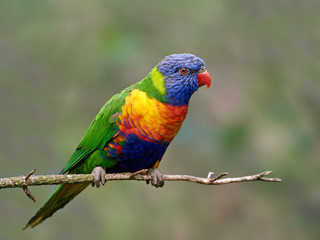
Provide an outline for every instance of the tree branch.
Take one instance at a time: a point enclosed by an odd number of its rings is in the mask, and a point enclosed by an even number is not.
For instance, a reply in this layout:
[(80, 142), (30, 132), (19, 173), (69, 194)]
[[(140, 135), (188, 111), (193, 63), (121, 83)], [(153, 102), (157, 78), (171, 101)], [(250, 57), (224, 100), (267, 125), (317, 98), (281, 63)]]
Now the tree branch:
[[(22, 176), (6, 178), (0, 178), (0, 189), (7, 188), (22, 188), (24, 192), (31, 200), (36, 201), (34, 197), (28, 188), (28, 186), (51, 185), (57, 185), (67, 183), (71, 184), (76, 183), (90, 183), (94, 182), (94, 174), (82, 174), (60, 175), (42, 175), (34, 176), (35, 168), (26, 176)], [(205, 178), (187, 175), (163, 175), (163, 179), (166, 181), (183, 181), (190, 182), (207, 185), (221, 185), (225, 184), (246, 182), (253, 181), (275, 182), (279, 182), (282, 180), (279, 178), (270, 178), (264, 177), (269, 174), (273, 171), (266, 171), (261, 173), (253, 175), (238, 177), (226, 178), (222, 178), (229, 174), (227, 173), (223, 173), (217, 176), (212, 178), (213, 172), (209, 172), (208, 176)], [(125, 173), (105, 174), (105, 181), (123, 180), (151, 181), (151, 176), (147, 174), (147, 170), (143, 169), (143, 170), (133, 173)]]
[[(36, 176), (32, 175), (37, 170), (33, 169), (27, 176), (23, 176), (6, 178), (0, 178), (0, 189), (7, 188), (22, 188), (23, 192), (33, 201), (36, 201), (29, 189), (28, 186), (51, 185), (61, 184), (66, 183), (91, 183), (95, 180), (93, 174), (81, 174), (59, 175), (42, 175)], [(212, 178), (213, 172), (209, 172), (208, 176), (206, 178), (198, 177), (187, 175), (163, 175), (164, 181), (182, 181), (208, 185), (220, 185), (232, 183), (250, 182), (254, 181), (273, 182), (279, 182), (282, 180), (279, 178), (270, 178), (264, 177), (271, 173), (271, 171), (266, 171), (253, 175), (240, 177), (224, 178), (229, 173), (223, 173), (217, 176)], [(125, 180), (147, 181), (151, 181), (151, 176), (147, 174), (147, 169), (142, 170), (134, 173), (122, 173), (106, 174), (105, 178), (106, 181)]]
[[(94, 180), (94, 176), (91, 174), (81, 174), (59, 175), (40, 175), (36, 176), (32, 175), (35, 171), (34, 169), (31, 173), (26, 176), (22, 176), (6, 178), (0, 178), (0, 189), (7, 188), (23, 188), (28, 186), (49, 185), (54, 185), (66, 183), (92, 183)], [(184, 181), (208, 185), (219, 185), (252, 181), (276, 182), (280, 182), (282, 180), (278, 178), (270, 178), (264, 177), (272, 172), (270, 171), (266, 171), (261, 173), (253, 175), (238, 177), (226, 178), (222, 178), (229, 173), (223, 173), (216, 177), (212, 178), (212, 172), (209, 173), (208, 177), (205, 178), (187, 175), (163, 175), (163, 179), (166, 181)], [(131, 180), (144, 181), (151, 180), (151, 176), (140, 171), (136, 173), (124, 173), (106, 174), (105, 179), (107, 181), (122, 180)]]

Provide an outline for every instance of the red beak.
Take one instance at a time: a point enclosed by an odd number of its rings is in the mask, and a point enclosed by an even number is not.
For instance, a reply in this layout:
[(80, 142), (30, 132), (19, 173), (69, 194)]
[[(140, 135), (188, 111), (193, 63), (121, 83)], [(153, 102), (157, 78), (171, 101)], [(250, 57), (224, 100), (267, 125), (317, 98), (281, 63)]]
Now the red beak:
[(206, 85), (208, 90), (209, 86), (210, 88), (211, 82), (211, 78), (210, 74), (206, 71), (198, 73), (197, 78), (199, 87), (204, 86), (202, 85)]

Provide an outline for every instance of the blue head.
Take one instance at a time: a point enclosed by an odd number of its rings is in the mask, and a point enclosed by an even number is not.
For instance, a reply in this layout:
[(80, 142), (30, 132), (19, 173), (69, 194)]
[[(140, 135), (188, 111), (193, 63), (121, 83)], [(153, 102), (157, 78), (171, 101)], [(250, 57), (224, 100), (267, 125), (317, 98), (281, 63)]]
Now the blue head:
[(200, 58), (196, 56), (191, 54), (184, 53), (182, 54), (173, 54), (165, 57), (158, 65), (158, 71), (162, 73), (164, 77), (164, 81), (166, 92), (166, 97), (169, 104), (176, 105), (184, 105), (188, 104), (191, 96), (200, 86), (207, 85), (208, 88), (211, 83), (211, 79), (209, 74), (206, 70), (205, 62)]

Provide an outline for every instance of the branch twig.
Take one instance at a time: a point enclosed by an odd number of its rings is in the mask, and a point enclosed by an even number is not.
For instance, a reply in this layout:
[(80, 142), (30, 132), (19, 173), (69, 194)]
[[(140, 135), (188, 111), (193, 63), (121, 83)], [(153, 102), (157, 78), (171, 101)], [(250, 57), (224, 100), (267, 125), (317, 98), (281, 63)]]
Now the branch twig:
[[(6, 178), (0, 178), (0, 189), (7, 188), (22, 188), (28, 196), (32, 199), (32, 195), (27, 187), (27, 186), (48, 185), (54, 185), (66, 183), (92, 183), (94, 180), (94, 176), (91, 174), (82, 174), (60, 175), (37, 175), (39, 176), (32, 175), (35, 170), (26, 176), (22, 176)], [(187, 175), (163, 175), (163, 179), (166, 181), (184, 181), (208, 185), (220, 185), (234, 183), (246, 182), (253, 181), (276, 182), (280, 182), (282, 180), (278, 178), (270, 178), (264, 177), (271, 173), (271, 171), (266, 171), (261, 173), (253, 175), (239, 177), (223, 178), (229, 173), (223, 173), (215, 177), (211, 177), (212, 173), (209, 173), (208, 177), (206, 178), (199, 177)], [(105, 178), (106, 181), (121, 180), (131, 180), (144, 181), (151, 180), (150, 175), (138, 173), (133, 175), (132, 173), (117, 173), (115, 174), (106, 174)]]
[(32, 175), (35, 173), (36, 169), (34, 169), (25, 177), (24, 181), (25, 179), (25, 183), (22, 185), (22, 189), (29, 199), (30, 198), (33, 202), (37, 202), (36, 201), (34, 197), (28, 187), (28, 183), (29, 179), (31, 176)]

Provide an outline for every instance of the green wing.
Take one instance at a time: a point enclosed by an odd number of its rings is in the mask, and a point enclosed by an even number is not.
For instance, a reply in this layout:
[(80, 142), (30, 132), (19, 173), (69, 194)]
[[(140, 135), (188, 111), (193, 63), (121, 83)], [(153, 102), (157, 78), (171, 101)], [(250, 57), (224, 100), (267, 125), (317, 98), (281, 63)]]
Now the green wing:
[(118, 120), (118, 116), (124, 103), (126, 97), (135, 87), (135, 85), (132, 85), (110, 98), (97, 115), (91, 124), (85, 135), (78, 146), (76, 150), (73, 154), (69, 160), (66, 165), (60, 173), (63, 174), (69, 171), (85, 159), (96, 150), (102, 150), (108, 141), (110, 141), (117, 132), (116, 120)]

